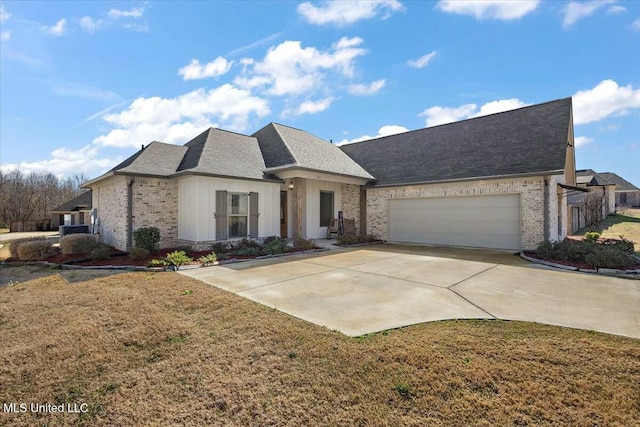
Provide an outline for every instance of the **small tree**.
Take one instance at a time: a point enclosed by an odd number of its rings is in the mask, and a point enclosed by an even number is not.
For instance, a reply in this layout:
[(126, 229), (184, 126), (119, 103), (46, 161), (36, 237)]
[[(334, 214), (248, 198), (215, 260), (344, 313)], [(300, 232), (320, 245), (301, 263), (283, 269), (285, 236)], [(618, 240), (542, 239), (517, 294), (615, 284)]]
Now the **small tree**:
[(604, 196), (604, 195), (594, 191), (595, 192), (590, 192), (585, 195), (582, 202), (581, 211), (584, 217), (586, 225), (592, 230), (595, 230), (596, 226), (601, 222), (608, 213), (608, 205)]
[(155, 227), (144, 227), (138, 229), (133, 232), (133, 236), (135, 241), (135, 247), (145, 249), (152, 253), (156, 253), (159, 249), (159, 243), (161, 238), (159, 229)]

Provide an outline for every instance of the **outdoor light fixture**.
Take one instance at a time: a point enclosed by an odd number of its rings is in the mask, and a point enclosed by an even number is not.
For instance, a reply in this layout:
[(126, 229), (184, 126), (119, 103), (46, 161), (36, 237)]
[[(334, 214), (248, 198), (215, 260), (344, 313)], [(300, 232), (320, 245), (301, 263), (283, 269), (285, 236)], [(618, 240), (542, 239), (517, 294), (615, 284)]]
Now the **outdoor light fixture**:
[(288, 188), (289, 190), (293, 190), (294, 189), (294, 185), (291, 179), (289, 185), (288, 183)]

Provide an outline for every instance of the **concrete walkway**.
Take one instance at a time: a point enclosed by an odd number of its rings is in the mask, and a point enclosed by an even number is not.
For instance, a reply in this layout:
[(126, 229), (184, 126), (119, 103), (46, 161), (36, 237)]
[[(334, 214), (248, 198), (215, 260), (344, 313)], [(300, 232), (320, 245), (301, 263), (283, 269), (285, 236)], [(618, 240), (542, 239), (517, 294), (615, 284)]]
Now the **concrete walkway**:
[(529, 263), (506, 252), (392, 245), (380, 245), (347, 250), (343, 249), (320, 253), (300, 255), (185, 271), (181, 273), (305, 320), (353, 336), (425, 322), (450, 319), (492, 319), (519, 320), (586, 329), (640, 338), (640, 281), (620, 279), (587, 274), (552, 270)]

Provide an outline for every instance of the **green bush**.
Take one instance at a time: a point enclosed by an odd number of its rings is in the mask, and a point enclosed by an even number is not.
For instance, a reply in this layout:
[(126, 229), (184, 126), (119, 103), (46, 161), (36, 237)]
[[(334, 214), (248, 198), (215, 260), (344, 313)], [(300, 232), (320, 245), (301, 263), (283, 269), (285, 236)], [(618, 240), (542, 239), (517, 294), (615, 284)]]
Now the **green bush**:
[(240, 249), (251, 248), (260, 249), (263, 245), (258, 241), (247, 238), (244, 238), (238, 242), (234, 244), (234, 246), (236, 250)]
[(210, 245), (212, 252), (214, 252), (219, 255), (219, 254), (231, 252), (232, 250), (229, 243), (227, 242), (215, 242)]
[(41, 260), (46, 258), (54, 254), (55, 250), (52, 246), (51, 242), (44, 240), (38, 240), (36, 241), (22, 242), (18, 248), (18, 259), (25, 261), (30, 261)]
[(137, 247), (133, 247), (129, 252), (129, 256), (130, 256), (132, 260), (140, 260), (144, 259), (148, 257), (150, 253), (148, 249)]
[(192, 262), (193, 260), (192, 258), (188, 257), (184, 251), (175, 251), (168, 254), (165, 258), (168, 264), (178, 267), (185, 264)]
[(217, 261), (217, 256), (215, 252), (211, 252), (211, 253), (205, 256), (200, 257), (198, 260), (203, 266), (206, 266), (212, 264)]
[(314, 240), (310, 239), (296, 238), (294, 241), (294, 248), (302, 250), (306, 250), (317, 249), (318, 247), (315, 242)]
[(161, 237), (159, 229), (155, 227), (145, 227), (137, 229), (133, 233), (135, 243), (134, 247), (142, 248), (147, 250), (151, 253), (155, 253), (158, 252), (160, 239)]
[(635, 248), (633, 242), (625, 238), (621, 235), (618, 239), (608, 239), (603, 242), (604, 245), (614, 247), (619, 250), (630, 254), (634, 254)]
[(88, 234), (71, 234), (63, 237), (60, 241), (60, 247), (63, 254), (76, 254), (87, 255), (99, 245), (95, 236)]
[(346, 235), (341, 235), (337, 236), (337, 243), (343, 245), (352, 245), (360, 243), (360, 239), (356, 235), (348, 234), (344, 234)]
[(593, 243), (596, 243), (600, 237), (601, 235), (600, 233), (596, 232), (587, 232), (584, 237), (585, 241)]
[(621, 269), (632, 268), (635, 264), (636, 261), (633, 255), (611, 246), (599, 245), (589, 254), (585, 257), (585, 262), (595, 268), (606, 268)]
[(277, 237), (267, 242), (265, 241), (264, 249), (263, 249), (266, 253), (270, 255), (274, 255), (288, 252), (289, 248), (285, 240)]
[(164, 259), (152, 259), (147, 263), (147, 267), (166, 267), (170, 264)]
[(9, 249), (11, 258), (15, 259), (19, 259), (19, 255), (18, 251), (20, 245), (27, 242), (45, 241), (48, 239), (38, 238), (20, 238), (22, 239), (17, 239), (9, 241)]
[(111, 250), (111, 247), (105, 244), (101, 243), (95, 248), (90, 252), (90, 258), (95, 261), (107, 259), (109, 258)]
[(261, 252), (259, 248), (255, 247), (242, 247), (238, 249), (237, 249), (232, 253), (239, 256), (257, 256), (261, 255)]
[(184, 251), (187, 256), (191, 256), (192, 252), (193, 254), (193, 249), (191, 246), (187, 245), (179, 245), (181, 246), (177, 246), (173, 249), (176, 251)]

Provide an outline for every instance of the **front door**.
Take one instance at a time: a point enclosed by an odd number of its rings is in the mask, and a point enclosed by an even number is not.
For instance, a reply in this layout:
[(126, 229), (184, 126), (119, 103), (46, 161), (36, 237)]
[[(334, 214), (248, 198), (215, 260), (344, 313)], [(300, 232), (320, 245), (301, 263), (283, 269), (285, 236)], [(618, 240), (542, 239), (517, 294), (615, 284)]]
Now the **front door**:
[(287, 191), (281, 191), (280, 196), (280, 235), (283, 239), (287, 237), (287, 230), (288, 226), (287, 221)]

